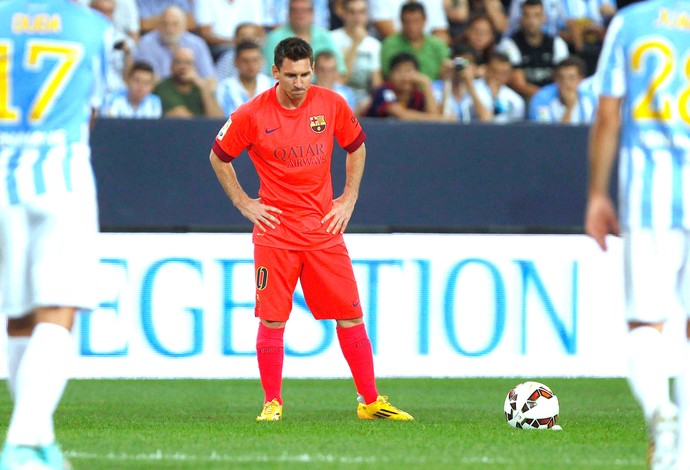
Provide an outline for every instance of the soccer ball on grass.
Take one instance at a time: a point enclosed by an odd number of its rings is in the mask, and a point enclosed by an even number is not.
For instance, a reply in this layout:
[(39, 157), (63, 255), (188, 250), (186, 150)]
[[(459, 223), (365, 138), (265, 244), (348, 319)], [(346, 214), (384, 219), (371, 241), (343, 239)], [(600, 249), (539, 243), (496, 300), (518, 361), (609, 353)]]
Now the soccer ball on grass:
[(517, 385), (509, 391), (504, 403), (504, 409), (506, 420), (512, 427), (520, 429), (548, 429), (561, 430), (560, 426), (556, 424), (559, 412), (559, 403), (558, 399), (551, 389), (542, 383), (529, 381)]

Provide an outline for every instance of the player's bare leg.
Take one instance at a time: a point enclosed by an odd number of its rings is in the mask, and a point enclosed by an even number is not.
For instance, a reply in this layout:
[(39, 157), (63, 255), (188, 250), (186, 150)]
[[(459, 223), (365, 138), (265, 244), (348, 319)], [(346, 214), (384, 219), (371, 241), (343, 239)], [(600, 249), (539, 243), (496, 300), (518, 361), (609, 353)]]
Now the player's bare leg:
[(663, 366), (667, 361), (664, 352), (665, 347), (661, 332), (663, 327), (663, 323), (653, 323), (629, 322), (629, 347), (630, 369), (629, 382), (632, 390), (641, 406), (648, 425), (649, 443), (648, 459), (651, 470), (674, 469), (676, 464), (678, 445), (678, 409), (671, 401), (670, 397), (669, 380), (667, 372)]
[(336, 320), (338, 337), (342, 352), (350, 368), (358, 394), (358, 407), (357, 414), (360, 419), (379, 419), (410, 420), (414, 419), (411, 415), (397, 408), (389, 403), (387, 397), (379, 395), (376, 386), (373, 361), (373, 354), (370, 341), (361, 317), (352, 319)]
[(0, 469), (13, 468), (16, 462), (37, 457), (49, 468), (70, 468), (55, 440), (53, 421), (53, 415), (63, 394), (68, 378), (68, 363), (72, 350), (71, 338), (70, 334), (76, 309), (72, 307), (43, 307), (26, 316), (8, 321), (7, 330), (10, 343), (17, 341), (26, 343), (23, 348), (11, 348), (9, 383), (14, 400), (14, 409), (8, 430), (6, 443), (0, 463)]
[(259, 369), (262, 386), (264, 390), (264, 404), (261, 414), (255, 419), (259, 421), (278, 421), (282, 419), (282, 373), (284, 358), (284, 350), (283, 335), (286, 322), (280, 322), (260, 320), (256, 346)]

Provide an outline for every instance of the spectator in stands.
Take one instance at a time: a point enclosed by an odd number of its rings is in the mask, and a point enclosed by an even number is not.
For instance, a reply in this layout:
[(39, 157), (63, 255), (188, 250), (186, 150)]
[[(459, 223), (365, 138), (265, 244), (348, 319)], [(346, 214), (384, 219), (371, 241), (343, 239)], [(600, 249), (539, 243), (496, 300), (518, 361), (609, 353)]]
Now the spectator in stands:
[(336, 45), (341, 51), (346, 64), (347, 70), (343, 78), (343, 82), (354, 90), (358, 104), (364, 103), (369, 97), (370, 91), (382, 84), (381, 63), (381, 44), (379, 40), (369, 35), (367, 29), (368, 21), (367, 0), (344, 0), (342, 7), (342, 15), (344, 26), (331, 32), (331, 37)]
[[(234, 43), (238, 44), (241, 42), (249, 40), (254, 42), (260, 46), (263, 46), (266, 37), (264, 28), (261, 25), (253, 23), (240, 23), (236, 28), (234, 37), (235, 37)], [(216, 78), (220, 81), (228, 78), (237, 76), (237, 69), (235, 65), (235, 48), (231, 48), (222, 55), (216, 62), (215, 71)]]
[(469, 94), (464, 97), (461, 106), (468, 106), (471, 120), (478, 120), (484, 122), (505, 123), (523, 120), (525, 116), (525, 103), (521, 96), (507, 86), (512, 72), (512, 68), (509, 58), (501, 52), (494, 52), (487, 66), (485, 77), (476, 79), (473, 83), (477, 98), (476, 100)]
[[(114, 28), (113, 35), (113, 43), (114, 47), (109, 52), (107, 65), (106, 86), (106, 92), (113, 92), (126, 88), (125, 75), (132, 62), (131, 48), (135, 47), (134, 41), (122, 32)], [(116, 5), (115, 0), (91, 0), (90, 3), (91, 8), (101, 13), (109, 19), (112, 24), (114, 12)]]
[[(566, 16), (565, 7), (563, 0), (542, 0), (544, 9), (545, 21), (543, 27), (545, 33), (555, 37), (559, 35), (561, 29), (565, 27)], [(509, 23), (506, 35), (511, 35), (519, 29), (520, 25), (520, 19), (522, 15), (521, 9), (522, 3), (526, 0), (512, 0), (509, 9)]]
[(357, 112), (357, 103), (354, 91), (348, 86), (340, 82), (340, 76), (337, 69), (337, 61), (334, 55), (331, 51), (322, 51), (316, 55), (314, 65), (314, 84), (326, 88), (333, 90), (343, 97), (347, 102), (351, 109)]
[(104, 117), (125, 118), (160, 118), (162, 114), (162, 105), (159, 97), (152, 93), (156, 82), (156, 78), (152, 67), (147, 62), (135, 62), (129, 70), (126, 81), (127, 85), (126, 89), (107, 94), (100, 112)]
[[(369, 0), (370, 8), (370, 16), (374, 27), (378, 34), (378, 37), (382, 40), (393, 34), (402, 30), (401, 11), (404, 4), (409, 2), (409, 0)], [(450, 40), (448, 20), (443, 7), (443, 0), (416, 0), (423, 5), (427, 19), (424, 26), (424, 33), (437, 36), (447, 44), (449, 44)]]
[(475, 73), (479, 76), (484, 76), (485, 71), (490, 57), (492, 56), (496, 42), (496, 32), (490, 19), (485, 14), (471, 17), (464, 35), (461, 39), (455, 46), (468, 46), (473, 49), (475, 57), (477, 58)]
[(372, 92), (372, 103), (365, 115), (371, 117), (391, 117), (407, 121), (458, 121), (456, 116), (443, 116), (434, 98), (430, 80), (428, 76), (420, 72), (418, 61), (414, 55), (403, 51), (392, 59), (390, 65), (390, 71), (384, 84)]
[(331, 38), (329, 30), (319, 27), (314, 24), (314, 5), (312, 0), (289, 0), (289, 19), (287, 24), (278, 27), (274, 29), (268, 34), (263, 49), (264, 58), (266, 62), (266, 73), (271, 74), (271, 65), (273, 62), (273, 55), (275, 47), (281, 40), (294, 36), (298, 37), (308, 42), (312, 48), (315, 54), (325, 50), (333, 52), (338, 61), (338, 70), (341, 75), (345, 75), (347, 71), (343, 58), (340, 51)]
[(568, 46), (562, 38), (544, 33), (543, 28), (545, 21), (545, 15), (542, 0), (526, 0), (522, 3), (521, 12), (520, 29), (509, 37), (504, 37), (497, 47), (509, 57), (513, 66), (512, 76), (508, 84), (527, 101), (542, 87), (553, 82), (553, 76), (554, 66), (569, 56)]
[[(270, 30), (289, 22), (289, 2), (286, 0), (262, 0), (265, 14), (265, 21), (264, 25)], [(314, 18), (314, 25), (327, 30), (331, 30), (331, 8), (329, 8), (329, 0), (313, 0)]]
[(470, 17), (484, 16), (491, 22), (492, 28), (495, 34), (500, 35), (504, 34), (508, 27), (508, 18), (506, 14), (501, 0), (469, 0), (469, 11)]
[(460, 38), (463, 34), (470, 16), (469, 5), (469, 0), (443, 0), (443, 7), (449, 26), (449, 34), (451, 39), (451, 43), (455, 42), (456, 38)]
[(113, 23), (115, 30), (120, 32), (130, 38), (136, 43), (139, 39), (140, 35), (140, 19), (137, 5), (135, 0), (116, 0), (113, 15)]
[(195, 65), (194, 50), (184, 47), (178, 47), (174, 53), (171, 68), (171, 75), (156, 86), (155, 92), (160, 98), (162, 103), (164, 116), (169, 117), (182, 117), (186, 118), (196, 116), (223, 117), (223, 113), (215, 98), (216, 81), (214, 77), (203, 78), (197, 72)]
[(596, 110), (597, 98), (584, 83), (586, 65), (582, 59), (576, 56), (571, 56), (557, 64), (554, 74), (555, 83), (549, 84), (540, 89), (530, 100), (528, 116), (529, 120), (545, 123), (580, 124), (588, 124), (592, 122)]
[(400, 15), (402, 26), (401, 32), (390, 35), (383, 41), (381, 51), (382, 71), (385, 76), (389, 74), (392, 58), (403, 52), (410, 53), (416, 57), (419, 70), (433, 81), (442, 75), (444, 65), (449, 57), (448, 46), (437, 37), (424, 33), (424, 27), (426, 20), (425, 8), (421, 3), (413, 1), (403, 5), (400, 11)]
[(142, 34), (155, 30), (159, 27), (164, 11), (171, 6), (175, 6), (182, 10), (186, 20), (186, 28), (190, 31), (196, 30), (196, 26), (191, 6), (191, 0), (136, 0), (138, 8), (140, 20), (140, 30)]
[[(344, 26), (343, 20), (342, 19), (344, 15), (344, 0), (330, 0), (328, 3), (328, 8), (330, 12), (330, 24), (328, 29), (333, 30), (338, 29)], [(368, 4), (368, 0), (366, 0)]]
[(264, 60), (261, 48), (256, 42), (249, 40), (239, 42), (235, 50), (235, 66), (238, 74), (220, 81), (216, 90), (216, 99), (225, 116), (229, 116), (242, 104), (248, 101), (260, 93), (272, 87), (275, 82), (273, 78), (262, 73)]
[(237, 25), (248, 22), (262, 25), (265, 20), (263, 2), (254, 0), (205, 0), (193, 2), (196, 23), (198, 27), (199, 34), (207, 43), (214, 59), (218, 59), (221, 55), (233, 47), (234, 36)]
[(186, 17), (184, 12), (178, 6), (173, 6), (166, 9), (160, 17), (160, 23), (158, 29), (142, 36), (134, 55), (135, 60), (149, 62), (160, 79), (167, 78), (170, 74), (172, 69), (171, 65), (174, 50), (178, 48), (186, 48), (191, 49), (196, 60), (195, 68), (201, 77), (209, 77), (214, 74), (213, 61), (207, 45), (200, 37), (187, 31)]
[(476, 58), (472, 49), (468, 47), (460, 47), (455, 50), (452, 61), (453, 67), (448, 71), (445, 79), (441, 80), (437, 80), (432, 83), (432, 87), (435, 99), (437, 103), (441, 108), (444, 115), (456, 116), (460, 122), (467, 123), (471, 121), (469, 102), (464, 99), (468, 94), (473, 101), (480, 100), (474, 87), (474, 81), (476, 77)]
[(566, 21), (565, 28), (561, 31), (561, 35), (569, 45), (571, 52), (583, 58), (587, 66), (586, 71), (587, 77), (595, 72), (598, 59), (603, 43), (606, 27), (616, 11), (615, 0), (563, 0), (565, 5)]

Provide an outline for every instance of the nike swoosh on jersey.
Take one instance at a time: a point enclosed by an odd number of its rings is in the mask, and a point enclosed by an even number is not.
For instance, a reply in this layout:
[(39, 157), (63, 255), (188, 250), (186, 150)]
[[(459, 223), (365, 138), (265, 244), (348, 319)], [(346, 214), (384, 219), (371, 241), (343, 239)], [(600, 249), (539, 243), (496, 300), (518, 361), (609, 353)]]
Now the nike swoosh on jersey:
[(265, 129), (265, 133), (268, 134), (269, 134), (281, 128), (279, 127), (281, 126), (277, 127), (273, 129)]

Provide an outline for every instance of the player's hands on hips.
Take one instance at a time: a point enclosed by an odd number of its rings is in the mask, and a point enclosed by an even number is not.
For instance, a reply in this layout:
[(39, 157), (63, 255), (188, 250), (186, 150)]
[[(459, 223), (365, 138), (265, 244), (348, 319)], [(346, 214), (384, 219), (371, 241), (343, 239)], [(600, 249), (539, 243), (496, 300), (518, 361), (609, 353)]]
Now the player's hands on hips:
[(344, 233), (354, 210), (355, 200), (346, 199), (343, 195), (333, 201), (333, 205), (331, 209), (324, 217), (321, 221), (322, 224), (329, 222), (326, 231), (327, 233), (340, 234)]
[(607, 234), (620, 235), (619, 223), (612, 200), (607, 194), (596, 193), (590, 194), (586, 210), (585, 225), (585, 232), (596, 241), (603, 251), (607, 250), (606, 239)]
[(275, 216), (282, 213), (281, 209), (263, 204), (263, 201), (259, 198), (255, 199), (247, 198), (245, 202), (240, 206), (237, 207), (241, 214), (261, 230), (266, 233), (267, 228), (274, 229), (280, 224), (280, 220)]

